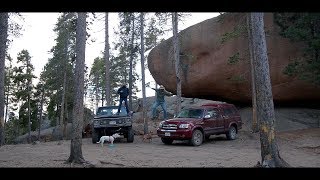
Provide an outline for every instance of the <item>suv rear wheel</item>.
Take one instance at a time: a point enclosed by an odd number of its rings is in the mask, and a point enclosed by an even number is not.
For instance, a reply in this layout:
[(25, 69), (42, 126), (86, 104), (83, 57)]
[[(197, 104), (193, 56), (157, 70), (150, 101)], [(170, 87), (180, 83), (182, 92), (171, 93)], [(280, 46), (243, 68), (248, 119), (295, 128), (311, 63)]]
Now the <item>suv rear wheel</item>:
[(165, 144), (169, 145), (173, 143), (173, 140), (171, 139), (165, 138), (161, 138), (161, 141)]
[(229, 129), (228, 134), (227, 132), (226, 136), (228, 140), (232, 140), (236, 139), (237, 131), (235, 127), (236, 126), (231, 126)]
[(128, 128), (127, 137), (127, 142), (129, 142), (130, 143), (134, 141), (134, 133), (132, 127), (130, 127)]
[(192, 137), (190, 141), (191, 145), (196, 146), (198, 146), (202, 144), (203, 140), (203, 133), (199, 130), (197, 129), (193, 131)]

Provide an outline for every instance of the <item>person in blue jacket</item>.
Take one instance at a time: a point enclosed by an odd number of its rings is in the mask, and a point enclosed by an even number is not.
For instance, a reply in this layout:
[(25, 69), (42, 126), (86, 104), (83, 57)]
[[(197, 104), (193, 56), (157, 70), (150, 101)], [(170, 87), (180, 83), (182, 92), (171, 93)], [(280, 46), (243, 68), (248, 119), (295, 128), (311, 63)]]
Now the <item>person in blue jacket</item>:
[(127, 114), (129, 114), (129, 110), (127, 100), (127, 98), (129, 94), (129, 90), (126, 86), (125, 83), (123, 86), (119, 88), (117, 92), (120, 96), (120, 98), (118, 110), (117, 114), (121, 113), (120, 112), (120, 111), (122, 104), (123, 100), (125, 102), (125, 106), (126, 108)]

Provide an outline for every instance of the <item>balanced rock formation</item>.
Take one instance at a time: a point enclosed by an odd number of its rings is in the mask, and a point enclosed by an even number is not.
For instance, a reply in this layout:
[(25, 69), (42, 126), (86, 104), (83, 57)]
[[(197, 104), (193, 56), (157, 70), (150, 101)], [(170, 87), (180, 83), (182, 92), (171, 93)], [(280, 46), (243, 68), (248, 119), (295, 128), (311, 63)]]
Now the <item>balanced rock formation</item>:
[[(247, 103), (251, 103), (251, 77), (249, 53), (246, 26), (246, 13), (228, 13), (223, 15), (207, 20), (183, 30), (179, 33), (180, 41), (180, 58), (182, 66), (182, 93), (184, 97), (195, 97), (216, 100), (231, 101)], [(320, 101), (320, 88), (297, 78), (286, 75), (283, 72), (287, 65), (296, 58), (302, 56), (303, 44), (291, 42), (290, 40), (279, 35), (279, 27), (273, 22), (273, 13), (265, 13), (265, 28), (273, 97), (275, 103), (291, 103), (316, 101)], [(152, 49), (148, 57), (148, 66), (151, 73), (158, 84), (164, 85), (167, 90), (176, 93), (176, 86), (175, 67), (173, 57), (173, 38), (170, 38)]]

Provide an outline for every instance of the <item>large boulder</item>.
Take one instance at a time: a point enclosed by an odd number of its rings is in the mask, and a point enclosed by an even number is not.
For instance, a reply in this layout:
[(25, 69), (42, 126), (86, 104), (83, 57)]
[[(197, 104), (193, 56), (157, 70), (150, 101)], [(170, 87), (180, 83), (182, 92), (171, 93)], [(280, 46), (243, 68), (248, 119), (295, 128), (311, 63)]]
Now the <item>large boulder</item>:
[[(54, 140), (53, 134), (54, 128), (55, 127), (51, 127), (40, 131), (40, 140), (41, 142), (45, 142)], [(28, 137), (29, 137), (28, 133), (25, 134), (20, 136), (16, 138), (15, 138), (13, 143), (16, 144), (24, 143), (28, 143)], [(31, 141), (32, 142), (37, 141), (38, 139), (38, 131), (33, 131), (30, 133)]]
[[(245, 13), (229, 13), (207, 20), (183, 30), (179, 33), (180, 41), (180, 57), (182, 65), (182, 92), (184, 97), (195, 97), (209, 99), (249, 103), (251, 102), (251, 77), (247, 35)], [(285, 75), (283, 71), (288, 64), (296, 58), (302, 56), (303, 44), (295, 43), (279, 35), (279, 27), (273, 22), (273, 13), (265, 13), (265, 28), (273, 97), (275, 103), (319, 102), (320, 98), (320, 88), (299, 79)], [(158, 84), (164, 85), (166, 89), (172, 92), (176, 92), (176, 80), (174, 67), (172, 37), (152, 49), (148, 57), (148, 66), (151, 73)]]

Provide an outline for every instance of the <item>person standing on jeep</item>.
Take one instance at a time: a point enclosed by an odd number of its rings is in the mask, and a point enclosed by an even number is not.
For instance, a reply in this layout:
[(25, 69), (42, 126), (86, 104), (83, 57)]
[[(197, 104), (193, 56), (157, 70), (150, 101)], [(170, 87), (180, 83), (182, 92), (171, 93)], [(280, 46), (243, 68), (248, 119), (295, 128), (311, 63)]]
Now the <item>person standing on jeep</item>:
[(160, 105), (162, 107), (163, 111), (164, 121), (167, 117), (166, 106), (165, 98), (163, 97), (168, 96), (172, 96), (173, 94), (165, 90), (164, 86), (162, 85), (161, 84), (159, 89), (157, 89), (151, 88), (156, 91), (156, 100), (153, 105), (152, 108), (152, 119), (155, 119), (156, 115), (156, 108)]
[(117, 114), (121, 113), (120, 112), (120, 111), (122, 104), (123, 100), (125, 102), (125, 106), (126, 108), (127, 114), (129, 114), (129, 110), (127, 101), (127, 97), (129, 94), (129, 90), (126, 86), (125, 83), (123, 86), (119, 88), (117, 92), (120, 96), (120, 98), (118, 110)]

